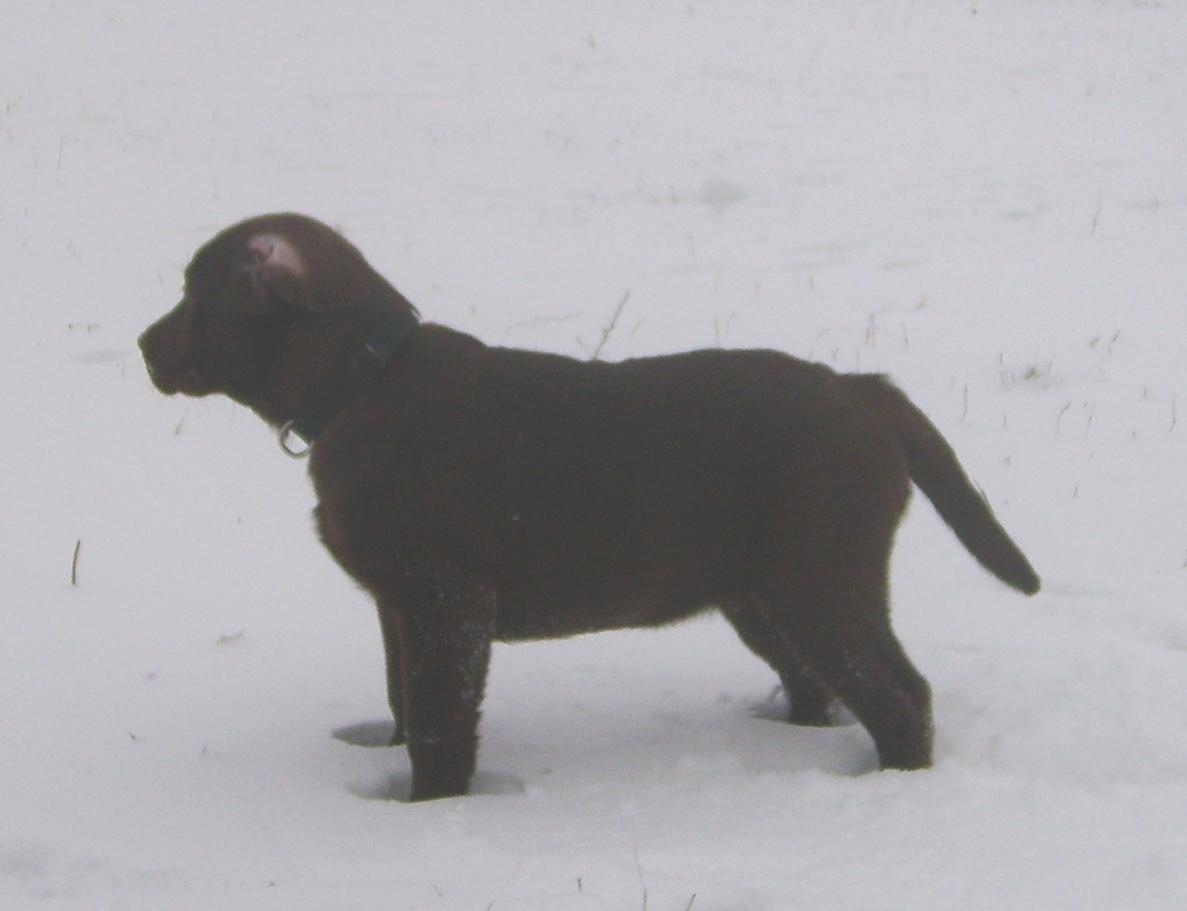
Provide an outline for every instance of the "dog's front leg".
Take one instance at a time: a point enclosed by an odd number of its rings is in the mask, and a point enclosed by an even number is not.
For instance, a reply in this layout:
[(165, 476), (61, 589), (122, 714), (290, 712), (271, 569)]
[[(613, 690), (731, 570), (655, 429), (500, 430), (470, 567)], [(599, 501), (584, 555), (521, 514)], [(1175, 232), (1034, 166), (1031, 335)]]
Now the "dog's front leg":
[(461, 571), (452, 561), (436, 560), (418, 566), (393, 596), (381, 598), (379, 607), (385, 630), (391, 628), (398, 643), (400, 705), (412, 769), (412, 801), (466, 794), (476, 763), (478, 723), (495, 624), (496, 599), (493, 590)]
[(378, 612), (384, 646), (386, 679), (388, 700), (394, 724), (394, 730), (389, 745), (394, 746), (406, 743), (405, 714), (403, 702), (403, 663), (401, 659), (400, 624), (396, 609), (385, 609), (384, 604), (380, 603)]

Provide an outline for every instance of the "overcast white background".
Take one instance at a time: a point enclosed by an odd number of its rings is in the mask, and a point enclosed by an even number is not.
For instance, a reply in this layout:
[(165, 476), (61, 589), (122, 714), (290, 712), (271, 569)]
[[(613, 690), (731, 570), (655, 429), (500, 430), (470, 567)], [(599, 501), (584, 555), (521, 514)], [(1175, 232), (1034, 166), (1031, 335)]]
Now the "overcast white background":
[[(1187, 8), (1175, 2), (811, 2), (206, 3), (7, 3), (0, 4), (0, 503), (0, 904), (5, 908), (698, 909), (1174, 909), (1187, 904), (1187, 483), (1187, 255)], [(919, 497), (901, 534), (893, 574), (896, 629), (936, 692), (937, 764), (928, 773), (874, 773), (873, 743), (859, 726), (807, 731), (776, 723), (775, 676), (715, 618), (667, 630), (496, 648), (486, 703), (476, 796), (416, 806), (389, 799), (407, 783), (404, 752), (345, 745), (332, 731), (385, 718), (381, 647), (372, 608), (316, 544), (308, 481), (254, 416), (222, 400), (165, 399), (151, 390), (134, 336), (175, 302), (190, 253), (232, 220), (285, 208), (335, 223), (430, 318), (494, 342), (588, 357), (620, 299), (630, 296), (601, 353), (607, 360), (707, 346), (774, 347), (839, 368), (889, 372), (940, 426), (1048, 584), (1033, 600), (1014, 595), (980, 570)]]

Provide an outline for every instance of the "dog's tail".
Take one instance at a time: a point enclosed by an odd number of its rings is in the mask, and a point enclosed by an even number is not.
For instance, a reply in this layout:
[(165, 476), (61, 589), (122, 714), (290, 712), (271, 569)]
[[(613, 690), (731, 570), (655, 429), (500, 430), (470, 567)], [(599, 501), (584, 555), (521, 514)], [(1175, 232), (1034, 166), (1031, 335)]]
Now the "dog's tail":
[(951, 447), (932, 423), (902, 392), (882, 377), (862, 377), (878, 390), (876, 394), (881, 406), (889, 412), (905, 451), (909, 474), (970, 553), (988, 570), (1008, 585), (1030, 596), (1039, 590), (1041, 581), (1025, 556), (1000, 525), (985, 499), (965, 473)]

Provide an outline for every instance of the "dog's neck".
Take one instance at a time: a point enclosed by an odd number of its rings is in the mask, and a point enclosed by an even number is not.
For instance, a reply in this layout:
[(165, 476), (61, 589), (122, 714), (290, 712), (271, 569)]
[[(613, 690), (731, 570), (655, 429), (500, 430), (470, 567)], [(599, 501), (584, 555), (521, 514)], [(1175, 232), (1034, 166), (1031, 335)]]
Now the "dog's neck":
[(279, 443), (288, 455), (299, 457), (307, 453), (324, 428), (364, 390), (375, 382), (384, 374), (404, 343), (420, 323), (411, 311), (392, 311), (366, 339), (336, 365), (329, 375), (308, 393), (303, 403), (291, 418), (280, 428)]
[(305, 315), (291, 322), (282, 335), (268, 380), (256, 396), (244, 403), (275, 429), (300, 422), (303, 437), (308, 444), (336, 412), (348, 406), (353, 396), (375, 380), (395, 357), (406, 338), (419, 323), (415, 309), (400, 298), (399, 305), (337, 310)]

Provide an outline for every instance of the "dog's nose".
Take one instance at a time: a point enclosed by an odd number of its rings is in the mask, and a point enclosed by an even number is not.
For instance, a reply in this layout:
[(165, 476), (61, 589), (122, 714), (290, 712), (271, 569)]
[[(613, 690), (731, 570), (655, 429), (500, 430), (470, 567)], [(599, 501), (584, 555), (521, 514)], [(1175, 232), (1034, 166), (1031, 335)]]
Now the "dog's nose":
[(150, 377), (155, 378), (159, 371), (154, 362), (153, 355), (151, 337), (155, 325), (141, 333), (137, 340), (137, 344)]
[(164, 321), (159, 321), (148, 328), (139, 336), (137, 341), (149, 378), (158, 389), (166, 393), (173, 391), (175, 384), (174, 376), (177, 372), (170, 340), (169, 327)]
[(157, 369), (151, 360), (144, 353), (142, 348), (142, 355), (146, 370), (151, 380), (157, 382), (159, 378)]

